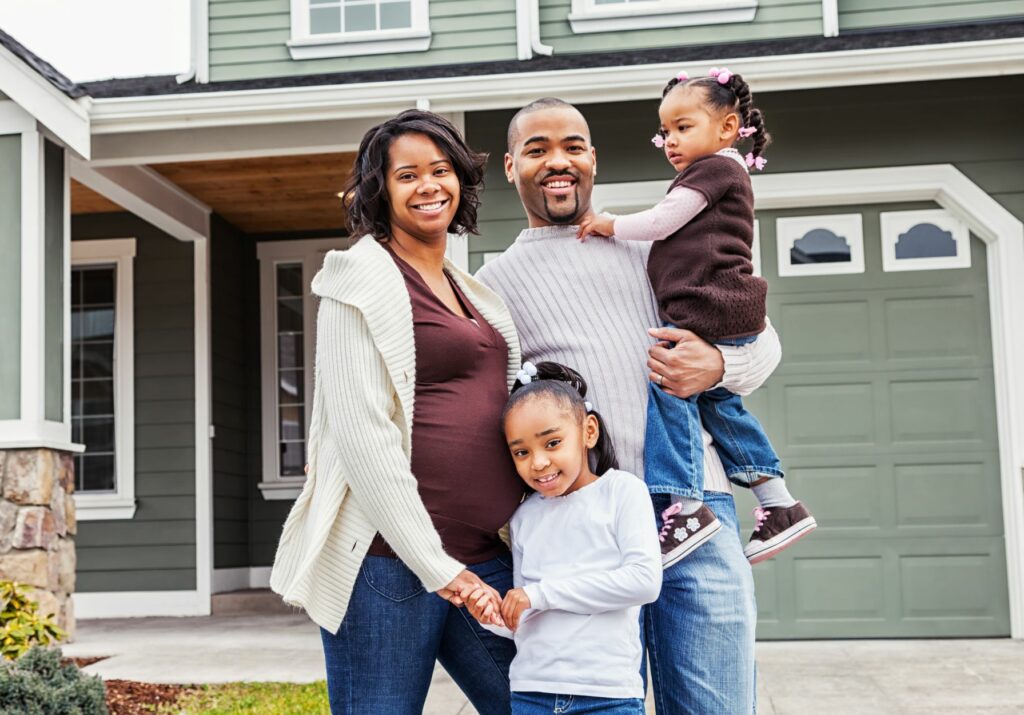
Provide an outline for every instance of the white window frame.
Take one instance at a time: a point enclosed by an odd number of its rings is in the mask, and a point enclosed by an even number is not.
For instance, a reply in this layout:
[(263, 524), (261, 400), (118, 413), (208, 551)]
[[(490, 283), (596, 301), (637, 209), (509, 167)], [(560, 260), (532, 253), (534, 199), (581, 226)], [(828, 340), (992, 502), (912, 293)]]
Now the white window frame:
[(310, 0), (291, 0), (291, 40), (287, 43), (292, 59), (298, 60), (426, 51), (432, 39), (429, 24), (429, 0), (411, 0), (411, 27), (406, 29), (385, 30), (324, 34), (310, 34)]
[[(880, 216), (883, 263), (883, 271), (890, 272), (967, 268), (971, 267), (971, 251), (969, 230), (966, 224), (944, 209), (929, 209), (925, 210), (882, 212)], [(956, 245), (956, 255), (951, 257), (937, 257), (896, 259), (896, 244), (901, 234), (905, 233), (915, 226), (923, 223), (929, 223), (951, 233)]]
[(599, 5), (593, 0), (572, 0), (571, 9), (568, 19), (573, 32), (579, 34), (663, 28), (745, 22), (753, 21), (757, 8), (757, 0), (631, 0), (609, 5)]
[[(863, 240), (863, 219), (860, 213), (786, 217), (776, 219), (776, 235), (778, 266), (778, 276), (783, 277), (796, 277), (822, 275), (856, 274), (865, 272)], [(815, 263), (796, 265), (790, 264), (790, 252), (796, 240), (800, 239), (810, 231), (818, 228), (827, 229), (846, 239), (850, 247), (851, 260), (847, 262), (827, 263)]]
[(303, 268), (303, 363), (305, 427), (308, 435), (313, 398), (316, 316), (317, 300), (308, 286), (328, 251), (347, 248), (352, 242), (347, 237), (322, 239), (260, 242), (256, 247), (259, 264), (261, 392), (262, 478), (258, 486), (265, 500), (285, 500), (297, 498), (305, 482), (305, 476), (283, 476), (280, 469), (278, 385), (276, 268), (279, 264), (301, 263)]
[(132, 519), (136, 510), (135, 494), (134, 443), (135, 426), (134, 413), (134, 369), (133, 264), (136, 253), (136, 238), (119, 238), (115, 239), (71, 241), (71, 266), (75, 268), (90, 265), (114, 264), (115, 268), (114, 386), (115, 432), (115, 491), (111, 493), (74, 492), (76, 518), (81, 521)]

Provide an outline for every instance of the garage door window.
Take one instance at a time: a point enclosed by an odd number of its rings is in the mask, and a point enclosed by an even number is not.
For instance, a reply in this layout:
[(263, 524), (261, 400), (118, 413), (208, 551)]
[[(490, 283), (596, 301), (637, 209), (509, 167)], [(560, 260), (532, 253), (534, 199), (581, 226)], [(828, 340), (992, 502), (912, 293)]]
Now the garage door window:
[(883, 265), (884, 271), (898, 271), (969, 268), (971, 264), (969, 233), (967, 226), (946, 211), (938, 210), (883, 212), (880, 217), (882, 235)]
[(801, 276), (858, 273), (864, 273), (862, 217), (859, 213), (838, 215), (810, 216), (780, 218), (776, 221), (779, 270), (779, 276)]

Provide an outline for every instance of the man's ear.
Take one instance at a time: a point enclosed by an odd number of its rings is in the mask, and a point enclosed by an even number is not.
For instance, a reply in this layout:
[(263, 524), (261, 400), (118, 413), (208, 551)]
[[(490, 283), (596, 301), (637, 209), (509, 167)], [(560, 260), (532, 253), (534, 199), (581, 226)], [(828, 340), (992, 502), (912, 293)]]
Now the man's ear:
[(590, 150), (593, 160), (593, 164), (592, 177), (596, 177), (597, 173), (597, 169), (596, 148), (591, 145)]
[(509, 153), (504, 154), (504, 166), (506, 178), (509, 183), (514, 183), (514, 163), (512, 155)]

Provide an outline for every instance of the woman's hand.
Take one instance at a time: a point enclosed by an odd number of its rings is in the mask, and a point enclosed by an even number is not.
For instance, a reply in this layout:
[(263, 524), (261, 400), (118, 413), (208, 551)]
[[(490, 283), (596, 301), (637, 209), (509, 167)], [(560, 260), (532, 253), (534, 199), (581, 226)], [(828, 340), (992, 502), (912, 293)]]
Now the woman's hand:
[(468, 570), (464, 569), (446, 586), (438, 591), (437, 594), (454, 605), (459, 606), (464, 606), (464, 599), (462, 595), (465, 592), (471, 593), (478, 589), (482, 589), (490, 593), (496, 602), (500, 602), (501, 598), (497, 591), (488, 585), (477, 576)]
[(724, 372), (724, 358), (719, 350), (689, 330), (677, 328), (653, 328), (648, 331), (651, 336), (663, 341), (649, 348), (648, 366), (650, 370), (649, 379), (674, 396), (684, 398), (707, 391), (721, 382)]
[(614, 235), (614, 216), (606, 213), (602, 213), (581, 219), (577, 237), (581, 242), (586, 240), (589, 235), (595, 235), (605, 237), (610, 237)]
[(500, 614), (501, 601), (494, 598), (493, 592), (479, 588), (471, 591), (462, 591), (461, 595), (467, 609), (476, 620), (482, 624), (490, 624), (504, 628), (505, 624)]
[(523, 612), (531, 607), (531, 603), (529, 597), (523, 588), (513, 588), (507, 592), (501, 606), (501, 616), (508, 628), (514, 631), (518, 628), (520, 617)]

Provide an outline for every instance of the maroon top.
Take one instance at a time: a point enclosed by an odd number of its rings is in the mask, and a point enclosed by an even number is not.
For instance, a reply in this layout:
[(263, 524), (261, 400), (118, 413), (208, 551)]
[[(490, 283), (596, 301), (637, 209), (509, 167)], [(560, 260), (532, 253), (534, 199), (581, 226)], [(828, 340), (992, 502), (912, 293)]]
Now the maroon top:
[(703, 194), (708, 204), (702, 212), (668, 238), (654, 243), (649, 255), (648, 272), (662, 320), (693, 331), (709, 342), (759, 334), (765, 327), (767, 282), (753, 274), (751, 246), (753, 239), (753, 195), (748, 173), (738, 162), (727, 156), (711, 155), (696, 160), (682, 171), (671, 184), (670, 191), (680, 185)]
[[(508, 396), (507, 384), (508, 348), (503, 336), (490, 326), (449, 276), (449, 281), (465, 312), (457, 316), (431, 290), (419, 273), (385, 245), (403, 275), (412, 305), (414, 328), (416, 379), (413, 416), (411, 470), (418, 483), (418, 490), (449, 555), (466, 564), (480, 563), (508, 551), (497, 534), (515, 512), (524, 492), (524, 485), (515, 470), (500, 424), (501, 413)], [(369, 550), (369, 554), (395, 557), (394, 553), (378, 533)]]

